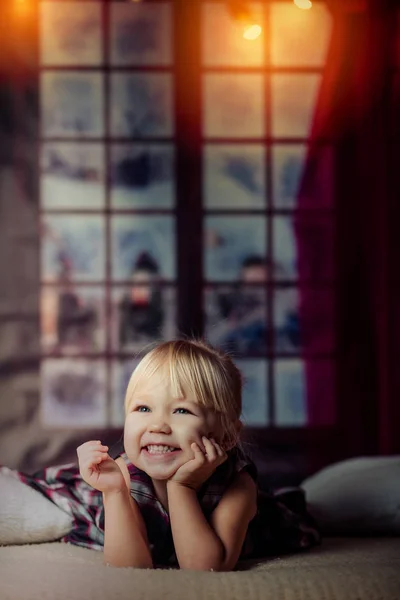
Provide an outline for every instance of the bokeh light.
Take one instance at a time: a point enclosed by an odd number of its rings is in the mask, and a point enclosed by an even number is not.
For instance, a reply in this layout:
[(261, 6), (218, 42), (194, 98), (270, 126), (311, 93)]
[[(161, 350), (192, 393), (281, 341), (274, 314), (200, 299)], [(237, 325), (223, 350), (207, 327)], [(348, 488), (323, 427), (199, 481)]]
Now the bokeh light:
[(256, 39), (261, 35), (262, 31), (262, 29), (260, 25), (256, 24), (251, 24), (253, 25), (248, 25), (244, 27), (243, 37), (248, 40), (252, 40)]
[(299, 8), (306, 10), (311, 8), (312, 7), (312, 3), (311, 0), (294, 0), (294, 4)]

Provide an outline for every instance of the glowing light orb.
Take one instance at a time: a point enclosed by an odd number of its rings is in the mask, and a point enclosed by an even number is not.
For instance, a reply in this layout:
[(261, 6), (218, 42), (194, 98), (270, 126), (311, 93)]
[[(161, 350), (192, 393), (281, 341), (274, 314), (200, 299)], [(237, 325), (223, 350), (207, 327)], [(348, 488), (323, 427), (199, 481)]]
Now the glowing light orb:
[(248, 40), (252, 40), (256, 39), (261, 35), (262, 31), (262, 29), (260, 25), (254, 24), (250, 26), (246, 26), (243, 33), (243, 37)]
[(294, 0), (294, 4), (299, 8), (306, 10), (311, 8), (312, 7), (312, 3), (311, 0)]

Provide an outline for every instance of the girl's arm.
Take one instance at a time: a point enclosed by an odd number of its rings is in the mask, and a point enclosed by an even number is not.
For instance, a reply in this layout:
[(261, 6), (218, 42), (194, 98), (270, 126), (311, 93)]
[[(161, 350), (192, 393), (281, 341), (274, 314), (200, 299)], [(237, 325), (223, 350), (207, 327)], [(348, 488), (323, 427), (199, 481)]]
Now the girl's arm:
[(226, 492), (213, 512), (210, 523), (208, 523), (201, 509), (195, 490), (180, 483), (171, 480), (167, 483), (169, 512), (176, 555), (180, 568), (198, 570), (230, 571), (235, 567), (240, 555), (250, 521), (255, 516), (257, 509), (257, 495), (256, 486), (249, 473), (243, 472), (238, 474), (236, 478)]
[(153, 568), (146, 530), (139, 508), (134, 500), (130, 495), (130, 481), (129, 474), (123, 459), (117, 459), (116, 461), (120, 467), (126, 481), (126, 490), (103, 492), (103, 498), (105, 514), (104, 549), (104, 562), (109, 565), (120, 567)]
[(119, 567), (153, 568), (151, 556), (147, 542), (142, 533), (140, 521), (142, 520), (138, 507), (131, 498), (127, 489), (119, 492), (107, 492), (103, 493), (105, 516), (104, 545), (104, 562), (109, 565)]

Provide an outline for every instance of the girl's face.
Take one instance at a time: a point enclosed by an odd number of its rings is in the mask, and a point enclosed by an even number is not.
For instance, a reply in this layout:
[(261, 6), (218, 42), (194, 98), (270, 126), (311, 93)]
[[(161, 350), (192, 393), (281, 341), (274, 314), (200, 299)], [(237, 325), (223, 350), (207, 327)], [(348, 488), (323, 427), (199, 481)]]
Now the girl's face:
[(148, 474), (152, 479), (161, 480), (167, 480), (185, 463), (193, 458), (194, 454), (190, 446), (194, 441), (204, 450), (202, 436), (214, 437), (218, 443), (221, 434), (219, 419), (215, 412), (198, 404), (195, 398), (189, 395), (181, 399), (172, 398), (170, 382), (160, 374), (156, 373), (151, 378), (151, 382), (145, 380), (138, 383), (128, 412), (125, 419), (124, 436), (124, 444), (126, 453), (133, 464)]

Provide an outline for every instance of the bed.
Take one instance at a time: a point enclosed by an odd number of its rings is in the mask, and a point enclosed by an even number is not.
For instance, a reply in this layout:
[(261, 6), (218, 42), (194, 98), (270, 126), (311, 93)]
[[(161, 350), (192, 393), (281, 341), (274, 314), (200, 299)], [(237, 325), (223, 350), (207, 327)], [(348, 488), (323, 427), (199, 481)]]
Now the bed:
[(94, 599), (143, 600), (161, 598), (179, 600), (203, 599), (250, 600), (400, 600), (400, 537), (351, 537), (343, 538), (327, 537), (320, 546), (305, 553), (259, 561), (240, 562), (236, 571), (231, 573), (192, 572), (169, 569), (141, 570), (128, 568), (116, 569), (103, 565), (101, 553), (58, 542), (30, 545), (0, 547), (0, 600), (87, 600)]

